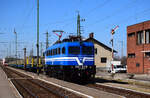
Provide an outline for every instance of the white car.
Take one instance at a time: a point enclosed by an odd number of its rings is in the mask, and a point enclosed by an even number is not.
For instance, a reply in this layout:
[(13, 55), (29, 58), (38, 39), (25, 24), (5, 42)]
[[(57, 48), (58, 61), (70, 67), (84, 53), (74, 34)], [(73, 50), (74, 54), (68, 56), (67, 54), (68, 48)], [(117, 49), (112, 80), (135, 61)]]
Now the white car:
[(110, 72), (113, 73), (126, 73), (127, 69), (126, 70), (126, 65), (114, 65), (113, 67), (113, 71), (112, 68)]

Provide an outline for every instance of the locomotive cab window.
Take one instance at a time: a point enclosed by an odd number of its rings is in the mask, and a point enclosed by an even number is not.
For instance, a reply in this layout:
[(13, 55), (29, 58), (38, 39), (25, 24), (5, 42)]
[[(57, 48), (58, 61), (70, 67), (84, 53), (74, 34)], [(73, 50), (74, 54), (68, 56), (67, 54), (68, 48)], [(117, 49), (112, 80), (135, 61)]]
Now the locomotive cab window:
[(82, 53), (86, 55), (92, 55), (93, 51), (92, 52), (92, 47), (87, 46), (83, 46), (82, 49)]
[(77, 47), (74, 46), (70, 46), (68, 50), (69, 50), (69, 54), (80, 54), (80, 47), (75, 46)]

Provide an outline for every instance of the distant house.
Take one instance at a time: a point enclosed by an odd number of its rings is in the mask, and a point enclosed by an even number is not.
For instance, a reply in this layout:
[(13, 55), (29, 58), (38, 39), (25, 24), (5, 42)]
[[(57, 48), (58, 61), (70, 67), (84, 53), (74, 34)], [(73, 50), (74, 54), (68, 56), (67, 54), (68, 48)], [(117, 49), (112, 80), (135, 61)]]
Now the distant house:
[[(95, 63), (96, 67), (106, 67), (106, 64), (111, 61), (112, 57), (112, 49), (106, 45), (100, 42), (94, 38), (94, 34), (92, 32), (89, 36), (89, 38), (84, 41), (93, 42), (94, 43), (95, 51)], [(114, 50), (115, 54), (117, 51)]]
[(149, 73), (150, 71), (150, 21), (146, 21), (144, 22), (132, 25), (127, 27), (127, 54), (128, 58), (127, 59), (127, 63), (128, 73), (139, 73), (137, 74)]

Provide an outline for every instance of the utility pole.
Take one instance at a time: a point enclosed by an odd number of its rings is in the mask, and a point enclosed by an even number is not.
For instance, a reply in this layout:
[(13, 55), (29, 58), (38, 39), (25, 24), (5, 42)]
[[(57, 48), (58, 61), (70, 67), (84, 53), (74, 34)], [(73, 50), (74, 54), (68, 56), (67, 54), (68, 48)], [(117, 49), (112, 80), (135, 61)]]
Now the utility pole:
[(11, 43), (10, 41), (9, 48), (9, 54), (11, 58)]
[(39, 76), (39, 0), (37, 0), (37, 73)]
[(30, 56), (32, 59), (33, 55), (33, 43), (32, 45), (32, 49), (30, 51)]
[(81, 21), (85, 21), (85, 19), (80, 19), (80, 15), (78, 11), (77, 22), (77, 36), (81, 37), (81, 28), (80, 23)]
[(41, 41), (41, 59), (43, 55), (43, 48), (42, 50), (43, 45)]
[(80, 27), (80, 15), (78, 11), (77, 22), (77, 36), (81, 36)]
[(17, 64), (17, 34), (14, 28), (14, 33), (16, 36), (16, 42), (15, 40), (16, 46), (16, 52), (15, 57), (16, 55), (16, 66)]
[(26, 49), (25, 47), (24, 50), (24, 65), (25, 67), (24, 67), (26, 71)]
[(7, 50), (7, 58), (9, 58), (8, 53), (8, 47)]
[(48, 30), (46, 33), (46, 50), (49, 46), (49, 43), (48, 36), (49, 38), (48, 34)]
[(119, 41), (121, 44), (121, 59), (123, 56), (123, 41)]
[(42, 49), (43, 45), (41, 41), (41, 55), (40, 64), (43, 65), (43, 73), (44, 71), (45, 66), (43, 64), (43, 47)]

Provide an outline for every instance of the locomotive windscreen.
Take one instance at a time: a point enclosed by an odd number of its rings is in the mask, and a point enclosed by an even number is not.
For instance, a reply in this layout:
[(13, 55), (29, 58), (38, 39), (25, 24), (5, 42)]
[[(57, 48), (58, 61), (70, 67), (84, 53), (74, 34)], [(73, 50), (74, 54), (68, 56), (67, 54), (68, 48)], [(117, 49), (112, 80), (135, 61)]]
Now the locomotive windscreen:
[(80, 54), (80, 47), (74, 46), (70, 46), (69, 49), (69, 54), (77, 54), (75, 55)]
[(86, 55), (92, 55), (93, 51), (92, 52), (92, 47), (87, 46), (83, 46), (82, 49), (82, 53)]

